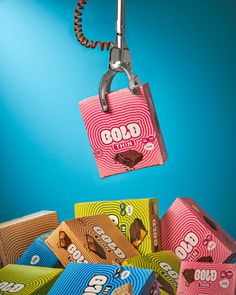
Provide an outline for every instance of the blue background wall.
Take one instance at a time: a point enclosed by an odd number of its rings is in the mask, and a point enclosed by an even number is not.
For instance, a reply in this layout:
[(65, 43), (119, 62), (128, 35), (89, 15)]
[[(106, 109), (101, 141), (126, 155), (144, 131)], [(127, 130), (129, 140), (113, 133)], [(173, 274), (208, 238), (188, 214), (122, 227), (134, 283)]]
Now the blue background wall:
[[(161, 216), (177, 196), (191, 196), (203, 207), (231, 234), (236, 238), (235, 219), (235, 206), (236, 184), (235, 178), (236, 156), (235, 112), (236, 108), (236, 0), (161, 0), (137, 1), (127, 0), (127, 42), (132, 52), (134, 72), (138, 73), (142, 80), (150, 82), (154, 99), (169, 155), (169, 161), (162, 167), (153, 167), (100, 180), (98, 174), (77, 104), (79, 100), (97, 94), (99, 81), (107, 68), (108, 52), (86, 49), (78, 44), (74, 37), (73, 26), (73, 11), (77, 1), (55, 0), (1, 0), (0, 5), (0, 23), (1, 49), (0, 60), (1, 86), (0, 90), (1, 150), (1, 221), (44, 209), (58, 210), (61, 219), (73, 217), (73, 204), (77, 201), (158, 196)], [(116, 11), (116, 1), (107, 0), (91, 1), (87, 5), (85, 13), (84, 30), (87, 35), (92, 38), (114, 39)], [(113, 84), (114, 88), (127, 87), (127, 79), (121, 75)]]

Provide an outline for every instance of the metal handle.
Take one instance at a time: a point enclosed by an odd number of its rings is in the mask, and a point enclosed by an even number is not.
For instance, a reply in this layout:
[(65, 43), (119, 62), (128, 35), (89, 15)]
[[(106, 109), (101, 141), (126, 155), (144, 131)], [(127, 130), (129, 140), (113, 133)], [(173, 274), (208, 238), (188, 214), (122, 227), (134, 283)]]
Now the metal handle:
[(99, 92), (99, 97), (102, 109), (104, 112), (108, 111), (108, 105), (106, 99), (106, 93), (110, 91), (111, 84), (114, 77), (117, 72), (123, 72), (127, 75), (129, 82), (129, 88), (133, 94), (137, 94), (136, 87), (142, 83), (136, 74), (135, 76), (132, 72), (131, 57), (130, 52), (126, 43), (124, 35), (125, 35), (125, 0), (117, 0), (117, 10), (116, 33), (116, 40), (110, 52), (109, 70), (107, 72), (102, 78), (100, 83)]
[(124, 45), (125, 39), (124, 41), (125, 29), (125, 0), (117, 0), (117, 24), (116, 28), (117, 40), (117, 46), (121, 51), (121, 60), (123, 60), (124, 56), (123, 57), (124, 51)]

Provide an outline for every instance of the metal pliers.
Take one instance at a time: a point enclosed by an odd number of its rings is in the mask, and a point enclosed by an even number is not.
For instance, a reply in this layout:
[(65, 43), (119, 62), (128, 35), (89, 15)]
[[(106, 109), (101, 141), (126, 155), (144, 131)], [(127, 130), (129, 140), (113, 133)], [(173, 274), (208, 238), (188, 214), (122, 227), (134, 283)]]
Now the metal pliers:
[(100, 83), (99, 92), (99, 97), (102, 109), (104, 112), (108, 111), (108, 105), (106, 99), (106, 93), (110, 92), (111, 84), (113, 79), (117, 72), (123, 72), (127, 75), (129, 82), (129, 89), (133, 94), (137, 94), (137, 86), (141, 85), (141, 82), (137, 75), (135, 75), (132, 71), (131, 59), (131, 55), (124, 37), (125, 31), (125, 0), (117, 0), (117, 12), (116, 35), (116, 40), (110, 52), (109, 65), (109, 69), (106, 73), (102, 78)]

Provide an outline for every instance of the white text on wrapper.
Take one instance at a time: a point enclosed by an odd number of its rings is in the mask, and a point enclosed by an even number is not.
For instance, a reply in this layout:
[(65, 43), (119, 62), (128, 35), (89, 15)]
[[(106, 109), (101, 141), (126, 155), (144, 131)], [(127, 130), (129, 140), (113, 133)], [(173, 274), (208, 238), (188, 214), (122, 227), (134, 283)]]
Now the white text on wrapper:
[[(179, 275), (176, 271), (175, 272), (172, 268), (168, 263), (164, 262), (160, 262), (159, 265), (164, 271), (165, 269), (165, 273), (166, 271), (168, 275), (167, 277), (164, 272), (163, 274), (170, 282), (172, 284), (176, 287), (178, 286), (179, 276)], [(171, 276), (171, 280), (170, 278)]]
[(0, 285), (0, 291), (12, 293), (15, 293), (21, 291), (25, 286), (26, 285), (18, 283), (10, 282), (1, 282)]
[(194, 251), (194, 247), (196, 247), (197, 246), (199, 242), (199, 238), (198, 237), (195, 233), (191, 232), (189, 232), (184, 238), (184, 240), (180, 242), (179, 246), (177, 246), (175, 250), (175, 254), (180, 258), (178, 259), (184, 260), (186, 259), (188, 255)]
[(69, 245), (67, 249), (68, 253), (71, 255), (72, 259), (78, 263), (88, 263), (88, 262), (82, 254), (77, 248), (75, 244), (73, 244), (73, 243)]
[(93, 229), (97, 234), (96, 238), (104, 245), (109, 252), (114, 252), (116, 256), (122, 259), (125, 259), (126, 257), (124, 253), (108, 235), (106, 235), (106, 234), (102, 228), (98, 226), (94, 226)]
[[(106, 276), (102, 275), (96, 275), (89, 281), (88, 286), (84, 289), (84, 293), (81, 295), (94, 295), (99, 294), (102, 290), (108, 279)], [(102, 293), (103, 294), (108, 294), (109, 290), (110, 292), (111, 287), (107, 287)]]
[(198, 269), (196, 271), (195, 269), (194, 275), (194, 279), (197, 281), (203, 281), (212, 282), (216, 281), (217, 277), (217, 271), (215, 270), (209, 270), (201, 269), (203, 270)]
[(153, 233), (153, 238), (154, 246), (157, 247), (158, 245), (158, 228), (156, 218), (154, 218), (153, 220), (152, 218)]
[(113, 128), (110, 130), (103, 130), (101, 133), (101, 138), (103, 143), (106, 144), (110, 144), (113, 142), (119, 142), (123, 140), (128, 140), (132, 138), (136, 138), (140, 136), (141, 132), (141, 130), (140, 126), (136, 123), (132, 123), (125, 126), (125, 125), (118, 127)]

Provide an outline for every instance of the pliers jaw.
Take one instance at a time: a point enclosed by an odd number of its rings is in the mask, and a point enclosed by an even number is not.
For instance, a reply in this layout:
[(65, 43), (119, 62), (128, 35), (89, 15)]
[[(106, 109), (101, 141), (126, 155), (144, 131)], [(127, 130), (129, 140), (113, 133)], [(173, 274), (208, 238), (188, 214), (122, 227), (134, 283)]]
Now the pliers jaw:
[(105, 112), (107, 112), (109, 107), (106, 100), (106, 94), (110, 92), (112, 81), (117, 72), (124, 72), (128, 78), (130, 91), (134, 94), (137, 94), (137, 86), (141, 85), (141, 82), (137, 75), (132, 72), (131, 55), (127, 45), (124, 37), (125, 29), (125, 0), (117, 0), (118, 4), (117, 23), (117, 27), (116, 31), (117, 37), (113, 47), (110, 52), (109, 65), (109, 69), (102, 78), (100, 83), (99, 92), (99, 97), (102, 109)]
[(127, 63), (123, 62), (119, 64), (119, 70), (114, 70), (110, 68), (102, 78), (100, 83), (99, 92), (99, 97), (101, 105), (103, 111), (106, 112), (108, 111), (108, 106), (106, 98), (106, 94), (110, 92), (112, 82), (114, 77), (118, 71), (123, 72), (127, 75), (129, 83), (129, 88), (132, 93), (136, 95), (137, 93), (137, 86), (141, 85), (141, 82), (138, 76), (133, 73), (130, 66)]
[(100, 83), (99, 90), (99, 97), (101, 106), (103, 111), (106, 112), (108, 111), (108, 105), (106, 99), (106, 93), (109, 93), (110, 91), (111, 84), (114, 77), (116, 73), (116, 72), (110, 69), (103, 75), (103, 76)]

